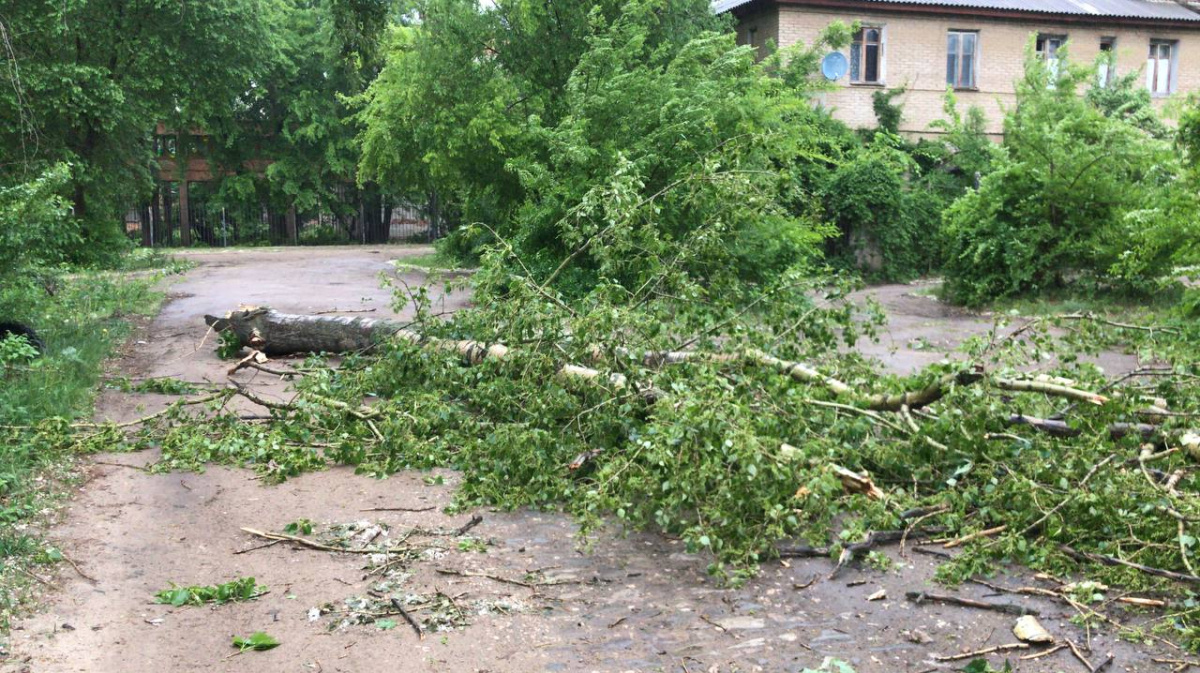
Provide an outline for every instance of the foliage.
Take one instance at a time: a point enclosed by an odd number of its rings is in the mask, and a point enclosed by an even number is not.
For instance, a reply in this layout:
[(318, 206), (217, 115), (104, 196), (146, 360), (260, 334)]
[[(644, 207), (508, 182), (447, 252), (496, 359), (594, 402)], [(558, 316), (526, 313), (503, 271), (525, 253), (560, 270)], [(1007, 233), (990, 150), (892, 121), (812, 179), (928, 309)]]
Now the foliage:
[(88, 242), (69, 249), (76, 260), (102, 259), (125, 245), (117, 224), (130, 199), (148, 193), (152, 162), (148, 136), (161, 121), (174, 128), (202, 127), (237, 103), (273, 47), (264, 19), (266, 4), (253, 0), (215, 0), (183, 6), (151, 0), (82, 0), (61, 3), (42, 0), (0, 0), (0, 35), (4, 35), (5, 85), (0, 88), (0, 154), (7, 159), (0, 165), (0, 186), (22, 183), (55, 165), (69, 163), (69, 184), (61, 193), (71, 200), (78, 233)]
[(238, 359), (243, 349), (242, 345), (236, 336), (231, 331), (228, 330), (218, 333), (218, 338), (217, 355), (222, 359), (227, 360)]
[(871, 276), (886, 280), (904, 280), (929, 272), (936, 260), (936, 223), (941, 211), (939, 202), (929, 202), (936, 198), (924, 190), (910, 188), (909, 180), (919, 181), (920, 169), (900, 138), (879, 131), (871, 143), (857, 151), (832, 171), (822, 194), (827, 217), (840, 228), (841, 237), (832, 248), (835, 253), (854, 257), (854, 265), (863, 269)]
[(65, 262), (81, 243), (78, 224), (70, 218), (68, 204), (59, 194), (69, 180), (69, 165), (57, 164), (32, 180), (7, 187), (0, 183), (0, 256), (5, 262), (0, 271), (0, 284), (15, 273), (26, 272), (31, 267), (54, 266)]
[(306, 518), (302, 518), (287, 524), (284, 528), (284, 532), (291, 535), (307, 535), (312, 533), (314, 528), (312, 521)]
[(266, 593), (266, 588), (257, 584), (254, 577), (235, 579), (223, 584), (212, 586), (179, 586), (172, 583), (170, 588), (155, 593), (155, 602), (179, 607), (187, 605), (199, 606), (208, 603), (221, 604), (252, 600)]
[(264, 632), (255, 632), (251, 636), (245, 637), (233, 636), (232, 643), (235, 648), (238, 648), (239, 652), (252, 651), (265, 651), (277, 647), (281, 644), (278, 640)]
[(986, 659), (976, 659), (968, 663), (966, 667), (962, 669), (964, 673), (1012, 673), (1013, 669), (1011, 662), (1006, 660), (1003, 669), (994, 669)]
[(1091, 69), (1068, 64), (1053, 71), (1031, 57), (1017, 89), (1018, 104), (1006, 115), (1003, 151), (996, 159), (994, 172), (983, 179), (981, 187), (956, 201), (945, 214), (949, 242), (946, 293), (953, 301), (975, 305), (1003, 296), (1043, 292), (1081, 281), (1094, 287), (1149, 292), (1171, 271), (1173, 259), (1195, 239), (1196, 195), (1179, 181), (1180, 163), (1168, 143), (1152, 137), (1120, 115), (1110, 116), (1076, 92), (1095, 75)]
[(0, 375), (7, 375), (10, 369), (15, 370), (25, 367), (39, 355), (35, 346), (23, 335), (9, 335), (0, 338)]
[[(1098, 85), (1089, 87), (1084, 97), (1088, 102), (1108, 117), (1120, 119), (1155, 138), (1164, 139), (1170, 137), (1170, 130), (1162, 121), (1152, 105), (1150, 93), (1144, 82), (1144, 73), (1136, 71), (1115, 78), (1103, 86)], [(1103, 54), (1097, 64), (1112, 63)]]
[(872, 92), (872, 108), (877, 121), (877, 130), (895, 135), (899, 133), (903, 115), (903, 105), (892, 103), (894, 99), (903, 95), (906, 91), (905, 86), (892, 89)]
[(25, 272), (0, 283), (0, 316), (15, 318), (36, 327), (47, 346), (44, 356), (21, 364), (30, 353), (23, 340), (4, 339), (0, 378), (5, 383), (0, 389), (0, 562), (0, 629), (6, 628), (12, 612), (23, 603), (29, 578), (21, 570), (38, 561), (38, 538), (26, 530), (26, 526), (40, 517), (74, 480), (72, 456), (75, 450), (87, 450), (94, 442), (111, 445), (115, 437), (106, 432), (75, 434), (69, 423), (88, 416), (101, 372), (101, 363), (129, 333), (129, 317), (154, 313), (162, 296), (152, 288), (162, 276), (123, 277), (89, 270), (66, 276), (46, 276)]
[[(388, 63), (364, 99), (362, 175), (394, 188), (438, 192), (447, 204), (455, 204), (465, 222), (483, 222), (510, 241), (537, 268), (540, 256), (553, 257), (603, 215), (586, 209), (603, 191), (636, 185), (641, 195), (663, 209), (666, 234), (677, 239), (700, 219), (725, 213), (675, 212), (672, 193), (710, 187), (686, 178), (700, 163), (726, 161), (734, 151), (755, 164), (729, 167), (729, 176), (744, 182), (767, 182), (755, 176), (756, 165), (771, 159), (790, 161), (804, 145), (817, 142), (811, 120), (815, 113), (800, 101), (813, 84), (807, 76), (816, 63), (815, 47), (756, 65), (752, 49), (734, 47), (732, 34), (715, 32), (728, 19), (713, 16), (707, 2), (692, 0), (575, 3), (565, 8), (527, 0), (504, 0), (483, 11), (463, 0), (432, 0), (421, 4), (422, 24), (395, 31)], [(493, 234), (483, 226), (458, 231), (446, 250), (477, 254)], [(747, 234), (759, 242), (795, 238), (769, 216), (760, 231)], [(830, 39), (849, 39), (843, 26)]]

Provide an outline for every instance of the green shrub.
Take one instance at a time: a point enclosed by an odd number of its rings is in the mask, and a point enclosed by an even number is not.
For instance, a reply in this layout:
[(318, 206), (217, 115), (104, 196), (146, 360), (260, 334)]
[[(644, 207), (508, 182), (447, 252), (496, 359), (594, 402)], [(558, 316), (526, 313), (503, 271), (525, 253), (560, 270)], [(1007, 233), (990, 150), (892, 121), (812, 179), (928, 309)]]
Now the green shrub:
[(4, 266), (0, 270), (0, 277), (35, 266), (49, 266), (63, 263), (79, 252), (83, 241), (78, 222), (70, 216), (69, 206), (61, 194), (69, 179), (69, 167), (61, 163), (30, 181), (7, 187), (0, 186), (0, 259), (4, 260)]
[(949, 248), (945, 271), (947, 297), (956, 302), (975, 306), (1005, 296), (1037, 293), (1072, 285), (1142, 293), (1154, 288), (1169, 274), (1178, 251), (1194, 238), (1197, 203), (1195, 192), (1181, 188), (1179, 160), (1168, 143), (1152, 136), (1120, 115), (1111, 116), (1075, 92), (1094, 77), (1094, 69), (1069, 64), (1052, 72), (1031, 56), (1017, 88), (1017, 105), (1006, 115), (1003, 151), (996, 156), (994, 172), (983, 179), (979, 189), (962, 197), (945, 212), (945, 224)]
[(871, 143), (833, 171), (822, 193), (827, 216), (839, 228), (840, 236), (831, 247), (833, 254), (849, 260), (856, 266), (867, 271), (869, 276), (888, 281), (908, 279), (928, 272), (934, 267), (937, 257), (938, 226), (943, 202), (938, 195), (920, 188), (919, 168), (898, 137), (879, 132)]

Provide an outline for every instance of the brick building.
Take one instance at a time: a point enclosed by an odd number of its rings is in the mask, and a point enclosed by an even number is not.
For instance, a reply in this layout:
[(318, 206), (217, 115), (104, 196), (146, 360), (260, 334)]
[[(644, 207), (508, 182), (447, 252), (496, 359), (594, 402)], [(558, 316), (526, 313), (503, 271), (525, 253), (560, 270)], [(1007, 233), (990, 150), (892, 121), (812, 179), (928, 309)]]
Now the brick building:
[(945, 89), (954, 87), (961, 106), (980, 105), (987, 115), (989, 132), (1000, 133), (1001, 107), (1014, 102), (1014, 82), (1022, 75), (1025, 47), (1032, 35), (1041, 56), (1053, 60), (1059, 47), (1069, 43), (1070, 59), (1075, 62), (1092, 62), (1103, 52), (1111, 52), (1113, 66), (1102, 69), (1098, 79), (1140, 71), (1158, 106), (1182, 94), (1200, 89), (1200, 2), (1189, 0), (719, 0), (715, 5), (717, 12), (730, 12), (737, 18), (739, 42), (765, 48), (770, 40), (782, 48), (800, 42), (808, 44), (834, 20), (862, 25), (851, 46), (843, 50), (848, 72), (838, 80), (836, 89), (822, 96), (822, 104), (833, 109), (835, 116), (853, 127), (873, 127), (872, 93), (880, 89), (905, 87), (902, 132), (930, 134), (929, 122), (941, 118)]

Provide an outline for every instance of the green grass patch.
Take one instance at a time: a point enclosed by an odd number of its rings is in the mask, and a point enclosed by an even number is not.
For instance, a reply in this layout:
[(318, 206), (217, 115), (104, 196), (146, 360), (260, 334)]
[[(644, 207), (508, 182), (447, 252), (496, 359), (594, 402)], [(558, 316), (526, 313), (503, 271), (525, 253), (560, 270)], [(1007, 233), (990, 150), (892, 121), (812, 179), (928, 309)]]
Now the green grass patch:
[(155, 315), (164, 296), (155, 286), (165, 273), (175, 273), (185, 268), (161, 256), (137, 252), (117, 264), (123, 271), (93, 270), (19, 277), (0, 290), (0, 314), (26, 322), (36, 329), (47, 346), (42, 357), (0, 362), (0, 631), (6, 631), (14, 614), (23, 606), (36, 584), (37, 565), (57, 562), (36, 531), (40, 523), (76, 482), (75, 455), (77, 450), (70, 423), (90, 416), (101, 380), (103, 364), (132, 333), (135, 319)]

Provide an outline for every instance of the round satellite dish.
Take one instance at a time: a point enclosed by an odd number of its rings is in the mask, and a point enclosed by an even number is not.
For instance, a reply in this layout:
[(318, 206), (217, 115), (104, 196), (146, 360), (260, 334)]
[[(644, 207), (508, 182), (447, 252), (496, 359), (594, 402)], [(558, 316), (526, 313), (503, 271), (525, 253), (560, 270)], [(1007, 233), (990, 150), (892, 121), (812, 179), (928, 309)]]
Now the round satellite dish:
[(846, 75), (848, 69), (848, 62), (846, 57), (840, 52), (831, 52), (824, 57), (822, 61), (821, 68), (822, 73), (827, 80), (835, 81)]

